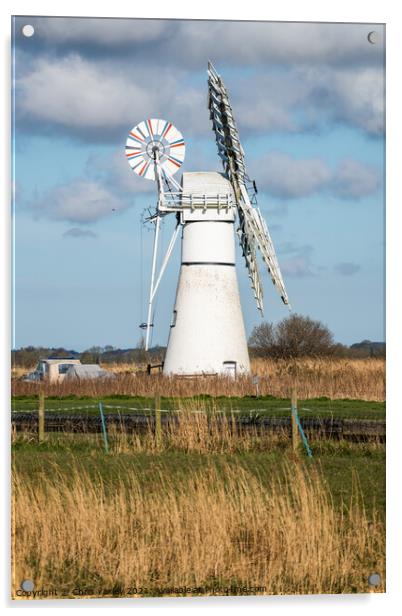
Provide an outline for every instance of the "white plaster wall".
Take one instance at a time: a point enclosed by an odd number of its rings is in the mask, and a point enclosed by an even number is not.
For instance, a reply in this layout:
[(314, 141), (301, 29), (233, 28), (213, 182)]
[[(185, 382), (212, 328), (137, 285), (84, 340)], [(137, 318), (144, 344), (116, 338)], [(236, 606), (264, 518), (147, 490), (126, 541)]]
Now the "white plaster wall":
[[(164, 366), (164, 374), (178, 374), (227, 373), (224, 362), (236, 362), (236, 374), (249, 373), (250, 365), (235, 265), (234, 222), (234, 215), (231, 211), (221, 219), (213, 209), (203, 212), (195, 212), (193, 218), (182, 217), (183, 226), (182, 241), (182, 262), (178, 284), (174, 311)], [(231, 185), (221, 174), (214, 172), (209, 173), (183, 173), (183, 189), (187, 194), (204, 192), (209, 195), (231, 193)]]

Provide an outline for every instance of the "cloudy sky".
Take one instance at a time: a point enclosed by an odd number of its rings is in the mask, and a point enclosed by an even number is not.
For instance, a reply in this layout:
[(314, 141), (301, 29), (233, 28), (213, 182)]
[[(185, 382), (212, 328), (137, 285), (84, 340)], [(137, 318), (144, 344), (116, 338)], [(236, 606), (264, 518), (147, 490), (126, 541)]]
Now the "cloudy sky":
[[(16, 17), (14, 23), (15, 336), (13, 345), (61, 345), (79, 350), (95, 345), (134, 346), (141, 336), (140, 323), (145, 320), (153, 233), (140, 222), (144, 211), (155, 204), (155, 184), (134, 175), (123, 156), (127, 132), (144, 118), (163, 118), (173, 122), (185, 137), (187, 149), (183, 171), (221, 170), (207, 108), (206, 65), (210, 58), (229, 89), (250, 176), (256, 179), (260, 207), (268, 223), (294, 311), (325, 321), (338, 341), (349, 344), (364, 339), (384, 340), (384, 30), (382, 25), (105, 19)], [(178, 245), (160, 289), (156, 307), (153, 343), (166, 344), (176, 288), (180, 253)], [(247, 332), (260, 323), (243, 262), (238, 253), (238, 275)], [(265, 319), (276, 322), (288, 314), (265, 273)], [(163, 223), (163, 247), (167, 245), (175, 220)], [(34, 36), (25, 37), (21, 30), (27, 23), (35, 27)], [(371, 45), (366, 36), (375, 29), (377, 42)]]

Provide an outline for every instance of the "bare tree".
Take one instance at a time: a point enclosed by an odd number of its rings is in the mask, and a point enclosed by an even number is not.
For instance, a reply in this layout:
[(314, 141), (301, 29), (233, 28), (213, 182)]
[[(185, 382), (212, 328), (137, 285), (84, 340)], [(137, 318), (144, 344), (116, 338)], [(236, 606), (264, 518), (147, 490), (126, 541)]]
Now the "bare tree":
[(249, 342), (250, 347), (255, 350), (256, 355), (287, 358), (332, 355), (336, 348), (333, 337), (333, 335), (326, 325), (320, 322), (298, 314), (294, 314), (289, 317), (284, 319), (274, 326), (269, 323), (264, 323), (254, 328), (250, 337)]
[(273, 324), (267, 322), (263, 322), (258, 326), (254, 327), (248, 342), (249, 346), (252, 348), (256, 355), (262, 356), (266, 356), (271, 354), (275, 346), (275, 336)]

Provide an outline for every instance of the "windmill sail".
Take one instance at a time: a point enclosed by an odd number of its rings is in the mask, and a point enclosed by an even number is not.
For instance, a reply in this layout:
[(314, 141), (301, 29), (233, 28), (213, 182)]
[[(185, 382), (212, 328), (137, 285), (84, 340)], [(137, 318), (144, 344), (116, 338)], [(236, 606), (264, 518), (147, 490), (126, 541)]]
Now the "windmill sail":
[(232, 184), (238, 207), (239, 228), (238, 232), (240, 243), (259, 311), (263, 312), (263, 291), (258, 268), (256, 252), (259, 249), (273, 283), (276, 287), (284, 304), (290, 305), (271, 238), (266, 224), (258, 208), (251, 203), (256, 201), (255, 194), (248, 187), (251, 183), (246, 171), (244, 153), (230, 103), (228, 93), (220, 77), (211, 63), (208, 63), (208, 85), (209, 89), (208, 104), (219, 155), (222, 160), (225, 174)]

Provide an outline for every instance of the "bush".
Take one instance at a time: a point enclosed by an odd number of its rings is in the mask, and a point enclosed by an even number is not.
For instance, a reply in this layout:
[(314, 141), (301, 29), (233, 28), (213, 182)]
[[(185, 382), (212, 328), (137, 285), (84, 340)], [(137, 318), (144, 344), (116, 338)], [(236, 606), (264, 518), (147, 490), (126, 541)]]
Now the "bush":
[(305, 316), (294, 314), (275, 325), (265, 322), (253, 329), (249, 341), (249, 345), (257, 356), (281, 358), (308, 357), (334, 355), (340, 352), (340, 345), (335, 344), (332, 332), (322, 323)]

